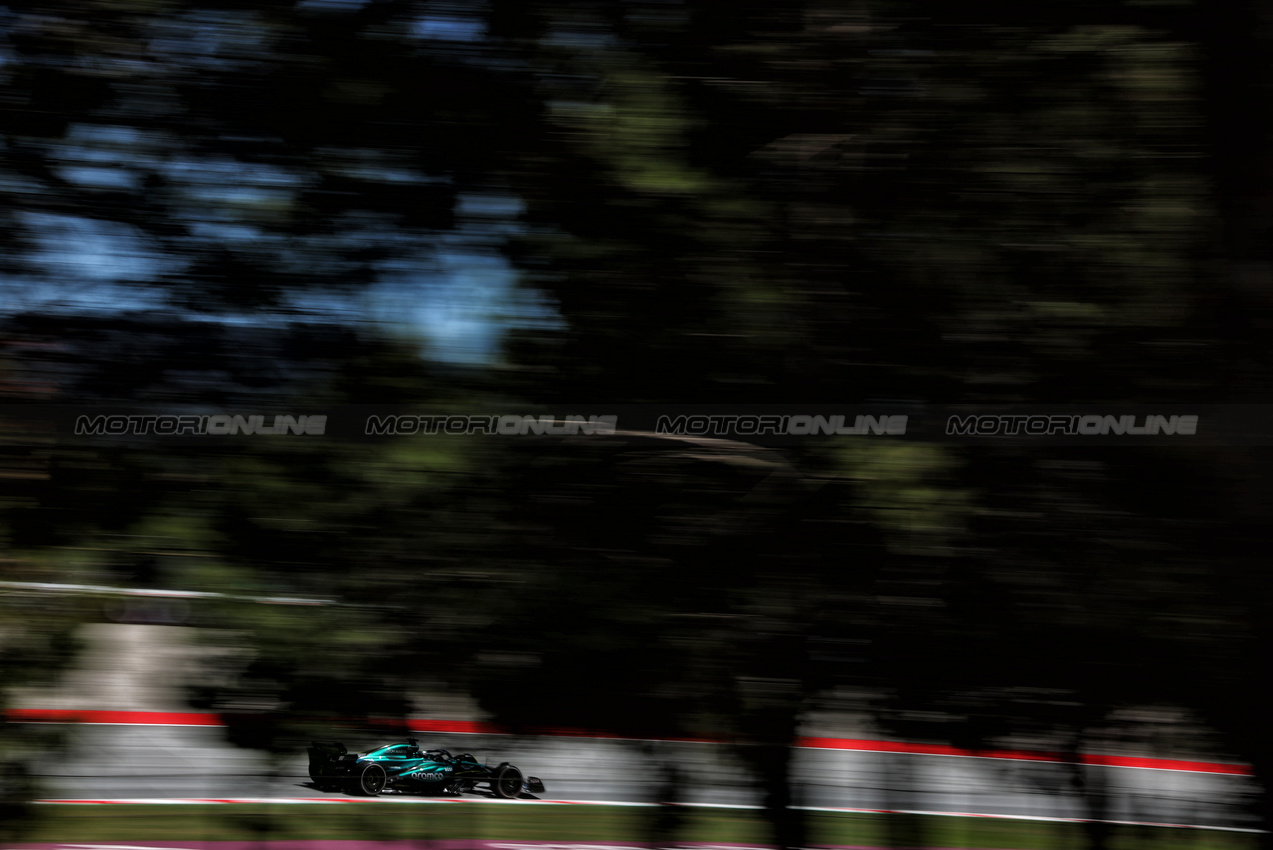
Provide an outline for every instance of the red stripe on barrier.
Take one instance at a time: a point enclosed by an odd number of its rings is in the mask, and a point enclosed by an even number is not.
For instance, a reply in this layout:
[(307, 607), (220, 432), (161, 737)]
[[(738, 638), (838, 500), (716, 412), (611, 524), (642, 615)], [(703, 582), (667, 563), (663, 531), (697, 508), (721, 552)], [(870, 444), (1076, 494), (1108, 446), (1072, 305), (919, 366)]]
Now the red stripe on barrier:
[[(993, 750), (982, 751), (961, 749), (945, 745), (921, 744), (860, 739), (822, 738), (801, 738), (796, 746), (818, 749), (835, 749), (870, 752), (880, 752), (1059, 763), (1069, 762), (1074, 760), (1065, 754), (1041, 751)], [(1236, 775), (1251, 775), (1251, 768), (1247, 765), (1172, 759), (1091, 754), (1079, 756), (1080, 763), (1101, 766), (1197, 772)]]
[(407, 725), (412, 731), (425, 732), (461, 734), (500, 734), (501, 730), (493, 724), (476, 721), (428, 720), (410, 720)]
[(199, 726), (223, 726), (220, 716), (212, 713), (90, 710), (27, 709), (12, 709), (5, 713), (9, 720), (15, 722), (29, 722), (162, 725)]
[[(999, 750), (978, 751), (962, 749), (946, 745), (827, 737), (802, 737), (795, 744), (803, 748), (1045, 762), (1064, 763), (1073, 760), (1065, 754), (1041, 751)], [(44, 709), (10, 709), (5, 716), (12, 722), (160, 725), (173, 726), (223, 726), (223, 719), (215, 713)], [(1083, 764), (1102, 766), (1249, 776), (1253, 773), (1248, 765), (1161, 758), (1086, 754), (1079, 757)], [(414, 732), (442, 734), (508, 734), (506, 730), (494, 724), (480, 721), (416, 719), (405, 724)], [(569, 737), (622, 740), (623, 736), (580, 729), (553, 728), (529, 730), (533, 734), (551, 737)], [(667, 740), (689, 743), (724, 743), (710, 739), (694, 738), (677, 738)]]
[(1155, 758), (1126, 757), (1094, 754), (1083, 755), (1084, 764), (1163, 770), (1172, 770), (1194, 772), (1203, 772), (1249, 776), (1254, 774), (1251, 768), (1245, 765), (1226, 763), (1218, 763)]

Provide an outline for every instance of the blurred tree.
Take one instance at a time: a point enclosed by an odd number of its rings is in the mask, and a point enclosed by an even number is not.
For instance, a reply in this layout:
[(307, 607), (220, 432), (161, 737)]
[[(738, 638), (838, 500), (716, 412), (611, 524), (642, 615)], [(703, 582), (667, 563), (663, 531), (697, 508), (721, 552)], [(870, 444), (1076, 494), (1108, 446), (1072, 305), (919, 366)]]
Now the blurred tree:
[(517, 589), (495, 596), (490, 629), (476, 637), (474, 662), (467, 666), (469, 687), (496, 719), (521, 732), (562, 725), (637, 738), (715, 738), (733, 742), (758, 781), (780, 846), (804, 846), (803, 815), (792, 809), (791, 753), (808, 699), (833, 680), (813, 648), (813, 636), (849, 632), (861, 624), (845, 623), (842, 602), (870, 587), (877, 566), (871, 525), (844, 521), (845, 494), (826, 482), (811, 485), (783, 456), (744, 443), (621, 432), (613, 438), (580, 437), (523, 446), (510, 471), (508, 524), (494, 540), (513, 578)]

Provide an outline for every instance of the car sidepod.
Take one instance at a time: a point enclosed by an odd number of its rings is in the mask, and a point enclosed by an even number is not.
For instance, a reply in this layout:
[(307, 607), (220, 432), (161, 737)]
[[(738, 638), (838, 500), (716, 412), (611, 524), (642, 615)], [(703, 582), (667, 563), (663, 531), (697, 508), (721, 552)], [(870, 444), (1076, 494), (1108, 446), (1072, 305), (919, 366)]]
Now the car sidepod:
[(447, 765), (434, 762), (425, 762), (414, 766), (405, 768), (394, 778), (394, 785), (403, 789), (426, 793), (441, 793), (450, 789), (455, 779), (453, 768)]

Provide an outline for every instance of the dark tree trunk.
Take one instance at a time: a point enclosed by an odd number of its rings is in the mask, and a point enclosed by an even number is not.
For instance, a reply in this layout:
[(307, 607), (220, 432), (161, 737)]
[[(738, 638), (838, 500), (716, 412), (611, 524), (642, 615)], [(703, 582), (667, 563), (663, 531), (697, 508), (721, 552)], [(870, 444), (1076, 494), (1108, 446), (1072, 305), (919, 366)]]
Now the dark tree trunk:
[(793, 807), (795, 802), (792, 795), (791, 764), (794, 749), (787, 745), (761, 744), (753, 747), (750, 754), (760, 779), (764, 795), (763, 805), (777, 846), (789, 850), (806, 847), (806, 838), (804, 814)]
[(686, 778), (679, 767), (676, 753), (664, 751), (667, 745), (659, 742), (648, 742), (642, 746), (646, 756), (654, 762), (659, 780), (652, 796), (657, 806), (647, 826), (647, 837), (649, 845), (656, 850), (675, 847), (684, 822), (683, 793), (682, 789)]
[(1109, 850), (1111, 835), (1111, 827), (1109, 815), (1109, 798), (1106, 778), (1101, 767), (1083, 764), (1080, 757), (1074, 766), (1077, 778), (1077, 782), (1083, 801), (1085, 820), (1083, 826), (1089, 850)]

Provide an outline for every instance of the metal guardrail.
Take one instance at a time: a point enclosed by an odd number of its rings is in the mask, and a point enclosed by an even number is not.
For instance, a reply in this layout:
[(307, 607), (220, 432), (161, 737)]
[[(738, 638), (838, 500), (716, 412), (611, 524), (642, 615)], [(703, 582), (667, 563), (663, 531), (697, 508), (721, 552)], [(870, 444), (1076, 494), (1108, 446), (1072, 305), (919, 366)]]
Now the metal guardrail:
[(214, 592), (159, 589), (125, 588), (111, 586), (34, 582), (0, 581), (0, 590), (5, 590), (130, 597), (224, 600), (245, 601), (266, 604), (312, 606), (329, 606), (341, 604), (335, 600), (327, 599), (294, 597), (242, 595)]

